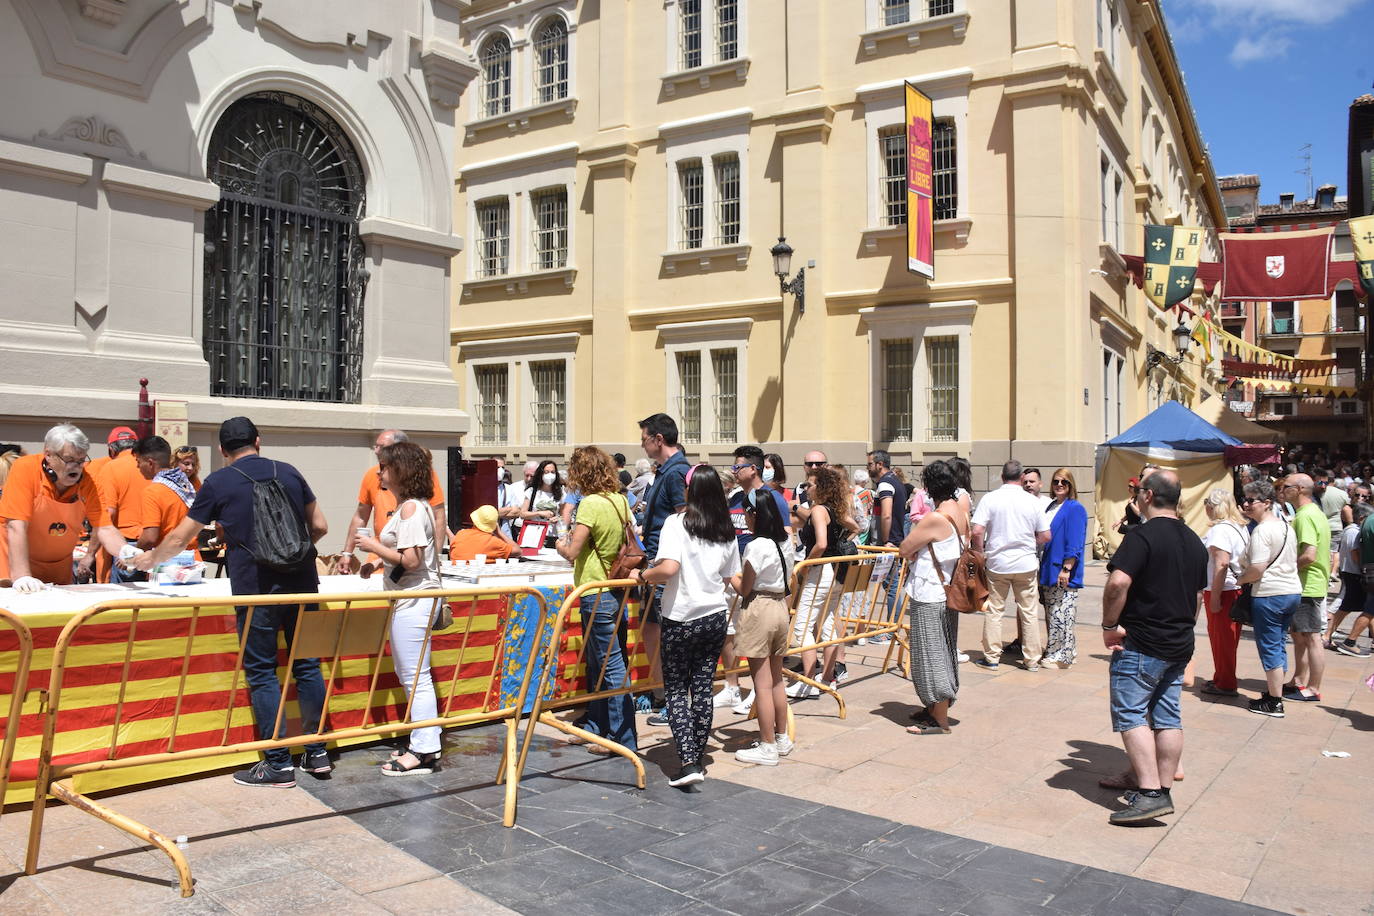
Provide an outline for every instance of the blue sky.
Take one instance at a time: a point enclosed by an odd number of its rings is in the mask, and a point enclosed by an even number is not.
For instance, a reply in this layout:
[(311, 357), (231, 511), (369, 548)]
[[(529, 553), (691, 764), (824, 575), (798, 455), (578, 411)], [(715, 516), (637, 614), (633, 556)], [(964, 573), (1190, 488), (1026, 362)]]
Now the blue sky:
[(1295, 172), (1304, 167), (1299, 148), (1310, 142), (1313, 188), (1332, 182), (1342, 197), (1347, 193), (1346, 162), (1348, 106), (1357, 95), (1374, 92), (1374, 56), (1370, 52), (1374, 26), (1374, 0), (1163, 0), (1164, 10), (1204, 140), (1208, 144), (1218, 176), (1253, 172), (1261, 177), (1260, 203), (1277, 203), (1280, 192), (1292, 191), (1300, 200), (1306, 196), (1307, 178)]

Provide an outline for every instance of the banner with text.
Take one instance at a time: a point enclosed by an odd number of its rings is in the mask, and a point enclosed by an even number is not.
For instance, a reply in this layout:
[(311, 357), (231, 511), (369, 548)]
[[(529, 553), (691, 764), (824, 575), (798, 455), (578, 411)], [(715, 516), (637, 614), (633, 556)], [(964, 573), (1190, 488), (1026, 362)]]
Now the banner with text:
[(934, 279), (933, 181), (932, 125), (933, 119), (932, 99), (910, 83), (905, 83), (905, 113), (907, 136), (907, 159), (906, 178), (908, 270), (927, 279)]

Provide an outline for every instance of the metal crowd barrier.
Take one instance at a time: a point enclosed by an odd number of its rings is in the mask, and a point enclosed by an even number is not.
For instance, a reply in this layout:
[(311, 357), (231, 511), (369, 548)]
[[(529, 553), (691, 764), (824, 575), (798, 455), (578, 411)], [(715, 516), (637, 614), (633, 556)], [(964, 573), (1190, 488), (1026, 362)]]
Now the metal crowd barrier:
[[(430, 726), (463, 727), (500, 721), (506, 724), (504, 751), (496, 781), (506, 783), (504, 825), (514, 825), (518, 788), (517, 727), (527, 700), (534, 660), (546, 654), (542, 636), (549, 608), (541, 592), (530, 586), (392, 592), (251, 596), (200, 600), (176, 598), (102, 602), (75, 615), (62, 630), (54, 649), (24, 873), (34, 874), (38, 866), (45, 807), (49, 797), (63, 801), (156, 846), (173, 862), (184, 898), (193, 895), (191, 874), (185, 856), (170, 840), (145, 825), (77, 792), (71, 780), (79, 774), (297, 746), (307, 743), (387, 737)], [(247, 706), (235, 702), (239, 697), (245, 639), (240, 636), (222, 728), (210, 745), (177, 749), (183, 719), (195, 719), (196, 734), (206, 736), (206, 711), (183, 712), (198, 626), (203, 611), (218, 611), (250, 603), (249, 615), (269, 606), (297, 605), (295, 638), (287, 654), (286, 672), (297, 658), (319, 658), (327, 686), (317, 732), (295, 732), (279, 739), (231, 741), (237, 712), (241, 733)], [(435, 675), (436, 700), (442, 708), (436, 718), (410, 723), (411, 699), (400, 715), (377, 717), (374, 706), (396, 600), (448, 599), (454, 610), (454, 625), (439, 635), (462, 634), (446, 691)], [(86, 624), (113, 612), (126, 612), (128, 632), (106, 759), (64, 764), (53, 758), (67, 667), (83, 645), (110, 644), (107, 632), (79, 640)], [(140, 615), (156, 618), (153, 612), (164, 609), (190, 610), (169, 734), (161, 750), (126, 753), (119, 743), (131, 672), (140, 665), (135, 659)], [(506, 627), (516, 595), (525, 595), (537, 602), (538, 616), (529, 659), (524, 662), (518, 691), (502, 700), (501, 677), (519, 662), (504, 663)], [(334, 717), (351, 718), (356, 709), (331, 710), (341, 678), (357, 679), (360, 668), (368, 684), (359, 722), (341, 727), (326, 727)], [(497, 645), (470, 645), (480, 608), (493, 598), (503, 600), (496, 626)], [(487, 681), (479, 709), (453, 710), (465, 665), (483, 665), (476, 679), (469, 669), (467, 680)], [(6, 732), (4, 758), (8, 769), (21, 693), (16, 691)], [(287, 712), (287, 682), (275, 715), (279, 729)], [(22, 674), (26, 676), (28, 655), (21, 651)], [(382, 697), (394, 696), (396, 688), (387, 684)], [(469, 690), (460, 695), (474, 699), (479, 691)], [(241, 630), (248, 634), (251, 615)], [(452, 652), (435, 644), (435, 652)], [(489, 654), (490, 673), (483, 667)]]
[[(17, 651), (13, 664), (4, 664), (0, 669), (12, 671), (8, 687), (10, 699), (4, 723), (3, 738), (0, 742), (0, 815), (3, 815), (3, 801), (7, 792), (15, 750), (19, 734), (22, 709), (28, 689), (28, 679), (32, 661), (34, 643), (31, 630), (19, 616), (0, 607), (0, 621), (14, 632), (17, 643)], [(0, 675), (0, 685), (4, 684), (5, 675)]]

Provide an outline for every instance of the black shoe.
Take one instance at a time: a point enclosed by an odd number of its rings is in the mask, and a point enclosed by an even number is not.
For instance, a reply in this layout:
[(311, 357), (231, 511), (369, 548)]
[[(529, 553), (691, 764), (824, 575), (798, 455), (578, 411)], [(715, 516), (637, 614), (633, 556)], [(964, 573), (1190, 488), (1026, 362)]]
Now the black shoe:
[(1140, 790), (1133, 792), (1129, 792), (1124, 798), (1128, 806), (1124, 809), (1110, 815), (1109, 824), (1121, 826), (1137, 826), (1175, 812), (1168, 790)]
[(995, 670), (999, 668), (999, 663), (989, 661), (985, 658), (980, 658), (973, 661), (973, 664), (978, 667), (991, 670)]
[(334, 767), (327, 751), (322, 750), (303, 753), (298, 760), (297, 768), (305, 772), (321, 775), (330, 773)]
[(294, 768), (278, 769), (269, 765), (264, 759), (246, 770), (236, 772), (233, 777), (234, 781), (241, 785), (256, 787), (287, 788), (293, 788), (296, 784)]
[(670, 725), (669, 720), (663, 712), (659, 712), (652, 715), (647, 718), (646, 723), (648, 726), (659, 727)]
[(1283, 700), (1272, 696), (1265, 692), (1258, 698), (1248, 703), (1248, 709), (1253, 713), (1278, 718), (1285, 717)]
[(682, 768), (674, 777), (669, 780), (669, 785), (675, 787), (681, 787), (703, 782), (705, 778), (705, 772), (699, 764), (692, 764)]
[(1005, 656), (1021, 656), (1023, 652), (1020, 640), (1018, 639), (1004, 646), (1002, 654)]

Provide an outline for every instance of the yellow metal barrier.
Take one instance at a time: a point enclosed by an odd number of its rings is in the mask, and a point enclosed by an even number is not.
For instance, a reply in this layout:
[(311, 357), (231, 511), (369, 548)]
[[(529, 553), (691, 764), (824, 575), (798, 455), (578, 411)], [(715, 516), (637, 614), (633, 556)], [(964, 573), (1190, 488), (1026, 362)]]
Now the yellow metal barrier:
[[(17, 642), (17, 654), (13, 668), (9, 707), (4, 723), (4, 735), (0, 745), (0, 800), (4, 799), (9, 783), (11, 767), (19, 734), (22, 709), (27, 690), (33, 651), (33, 637), (30, 629), (20, 617), (0, 607), (0, 620), (14, 632)], [(0, 806), (0, 816), (4, 808)]]
[[(514, 596), (525, 595), (538, 603), (538, 620), (530, 661), (545, 654), (541, 636), (549, 610), (544, 596), (534, 587), (440, 589), (421, 591), (249, 596), (203, 600), (175, 598), (103, 602), (76, 614), (63, 628), (54, 649), (25, 866), (27, 875), (37, 871), (46, 801), (51, 796), (103, 820), (159, 848), (174, 864), (184, 898), (193, 894), (191, 874), (183, 853), (163, 835), (77, 792), (71, 781), (78, 774), (298, 746), (307, 743), (386, 737), (425, 727), (463, 727), (500, 721), (506, 724), (504, 751), (496, 781), (506, 783), (504, 825), (514, 825), (518, 788), (517, 727), (527, 700), (534, 664), (525, 663), (520, 685), (513, 697), (500, 695), (502, 667), (498, 660), (506, 629), (498, 624), (499, 645), (494, 649), (482, 703), (476, 710), (452, 710), (481, 602), (500, 599), (507, 624)], [(231, 741), (237, 712), (241, 721), (246, 708), (235, 703), (251, 615), (261, 607), (296, 606), (296, 630), (285, 667), (289, 673), (296, 658), (320, 658), (327, 685), (317, 731), (267, 740)], [(407, 698), (403, 714), (383, 721), (371, 721), (396, 601), (442, 599), (454, 605), (454, 626), (465, 624), (446, 698), (436, 678), (436, 700), (444, 704), (441, 716), (411, 723), (411, 701)], [(107, 759), (68, 763), (54, 761), (54, 743), (63, 703), (64, 680), (69, 660), (83, 626), (114, 611), (128, 613), (128, 633)], [(119, 741), (131, 671), (139, 644), (137, 633), (140, 615), (154, 616), (158, 610), (191, 610), (169, 734), (165, 749), (122, 754)], [(249, 610), (238, 640), (237, 657), (218, 741), (205, 746), (176, 749), (199, 619), (203, 612), (248, 605)], [(344, 663), (355, 669), (361, 656), (369, 686), (358, 724), (326, 729)], [(12, 701), (5, 753), (11, 751), (17, 705)], [(285, 683), (275, 717), (280, 729), (287, 711)], [(415, 681), (406, 693), (413, 697)], [(338, 712), (347, 719), (351, 709)]]

